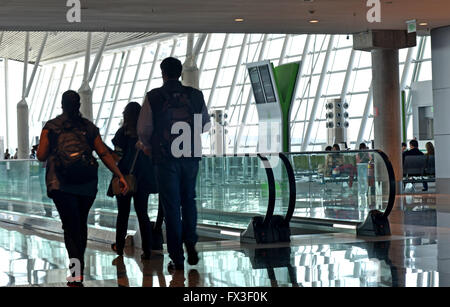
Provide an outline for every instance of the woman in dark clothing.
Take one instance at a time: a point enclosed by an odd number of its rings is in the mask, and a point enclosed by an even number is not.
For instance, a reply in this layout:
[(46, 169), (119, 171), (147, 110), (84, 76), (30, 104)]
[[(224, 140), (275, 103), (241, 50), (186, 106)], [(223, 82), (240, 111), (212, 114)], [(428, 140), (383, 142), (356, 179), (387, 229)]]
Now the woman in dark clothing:
[(128, 189), (127, 183), (101, 139), (98, 128), (90, 121), (82, 117), (79, 111), (80, 105), (80, 96), (75, 91), (66, 91), (62, 97), (62, 104), (63, 114), (47, 122), (42, 131), (39, 146), (37, 152), (37, 158), (41, 161), (46, 161), (46, 176), (47, 194), (54, 202), (61, 218), (65, 244), (70, 260), (71, 275), (68, 279), (68, 286), (82, 286), (84, 267), (84, 255), (87, 243), (87, 223), (89, 211), (95, 199), (97, 192), (98, 177), (97, 170), (98, 165), (92, 154), (94, 149), (103, 162), (120, 180), (122, 193), (126, 193)]
[(148, 204), (149, 194), (153, 193), (157, 193), (157, 186), (152, 163), (150, 158), (142, 152), (136, 150), (136, 143), (138, 142), (137, 129), (137, 123), (141, 107), (137, 102), (130, 102), (126, 107), (123, 113), (123, 125), (116, 133), (112, 141), (115, 147), (115, 153), (121, 157), (118, 166), (122, 173), (129, 174), (137, 154), (136, 162), (134, 167), (133, 174), (136, 178), (136, 192), (132, 195), (121, 195), (117, 196), (118, 210), (116, 229), (116, 243), (112, 244), (112, 249), (119, 255), (123, 255), (123, 249), (124, 249), (131, 203), (131, 199), (134, 198), (134, 206), (138, 220), (142, 239), (142, 246), (143, 252), (141, 259), (148, 259), (151, 255), (152, 238), (151, 225), (148, 213)]

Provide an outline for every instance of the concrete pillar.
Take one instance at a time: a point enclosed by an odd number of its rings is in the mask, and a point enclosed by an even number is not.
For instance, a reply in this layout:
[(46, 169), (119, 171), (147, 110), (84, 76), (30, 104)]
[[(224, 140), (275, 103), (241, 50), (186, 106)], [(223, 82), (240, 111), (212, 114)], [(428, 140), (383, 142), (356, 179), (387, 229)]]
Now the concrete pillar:
[(431, 30), (432, 60), (432, 73), (434, 116), (434, 129), (435, 147), (436, 185), (437, 193), (449, 194), (450, 190), (450, 156), (448, 153), (450, 149), (450, 120), (449, 122), (450, 111), (450, 26), (437, 29)]
[[(449, 121), (450, 110), (450, 26), (439, 28), (431, 30), (432, 64), (432, 75), (434, 118), (435, 161), (436, 177), (436, 193), (438, 194), (436, 198), (437, 220), (437, 227), (450, 227), (450, 210), (449, 206), (450, 198), (450, 158), (449, 154), (450, 146), (450, 119)], [(438, 254), (439, 286), (450, 286), (450, 271), (449, 269), (450, 261), (447, 256), (449, 251), (449, 237), (443, 233), (437, 232), (438, 244)]]
[(84, 117), (91, 121), (93, 121), (93, 112), (92, 97), (93, 93), (91, 87), (90, 89), (89, 81), (83, 81), (81, 86), (78, 92), (80, 96), (80, 101), (81, 105), (80, 107), (80, 111), (83, 116)]
[(401, 136), (400, 95), (399, 56), (398, 49), (414, 47), (416, 44), (416, 34), (397, 30), (374, 30), (353, 35), (354, 41), (353, 45), (355, 50), (368, 51), (372, 52), (372, 72), (374, 128), (374, 136), (375, 148), (381, 150), (387, 154), (393, 166), (397, 185), (400, 189), (403, 173), (401, 151)]
[(373, 98), (374, 130), (374, 141), (376, 149), (380, 149), (387, 154), (393, 166), (397, 182), (401, 181), (403, 176), (401, 144), (402, 141), (401, 136), (400, 92), (399, 75), (399, 53), (397, 49), (377, 49), (372, 51)]

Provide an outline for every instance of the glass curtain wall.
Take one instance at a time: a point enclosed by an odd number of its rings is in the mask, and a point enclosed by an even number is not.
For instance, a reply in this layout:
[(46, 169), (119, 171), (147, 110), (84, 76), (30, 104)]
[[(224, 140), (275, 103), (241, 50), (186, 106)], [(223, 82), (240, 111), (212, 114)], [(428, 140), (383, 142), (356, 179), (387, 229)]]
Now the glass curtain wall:
[[(321, 150), (326, 146), (325, 105), (326, 100), (344, 96), (349, 105), (349, 117), (348, 142), (351, 147), (355, 147), (361, 127), (366, 127), (362, 133), (362, 140), (368, 143), (373, 139), (373, 124), (372, 107), (368, 106), (369, 114), (365, 118), (364, 113), (367, 103), (372, 104), (368, 98), (371, 82), (371, 55), (367, 52), (355, 51), (352, 58), (352, 36), (336, 35), (329, 55), (329, 64), (324, 71), (323, 67), (331, 35), (322, 35), (242, 34), (209, 34), (196, 61), (200, 71), (200, 87), (211, 112), (215, 109), (225, 110), (228, 115), (227, 138), (227, 153), (255, 152), (258, 138), (258, 117), (245, 64), (262, 60), (271, 60), (275, 66), (284, 63), (303, 61), (302, 75), (299, 81), (291, 117), (291, 133), (292, 151), (300, 151), (308, 123), (313, 119), (314, 123), (307, 151)], [(187, 45), (187, 34), (176, 34), (172, 38), (105, 52), (92, 82), (94, 119), (108, 145), (119, 127), (125, 105), (130, 101), (142, 102), (146, 91), (163, 85), (159, 65), (164, 58), (172, 55), (184, 62)], [(60, 98), (62, 93), (69, 88), (76, 90), (81, 86), (84, 66), (84, 56), (69, 61), (45, 64), (40, 68), (42, 76), (33, 86), (29, 100), (34, 99), (30, 111), (31, 138), (39, 135), (42, 123), (60, 113)], [(408, 49), (400, 50), (400, 78), (405, 80), (406, 98), (412, 81), (431, 80), (431, 41), (429, 37), (418, 37), (418, 47), (413, 48), (408, 60)], [(325, 72), (323, 89), (318, 97), (318, 86), (322, 72)], [(311, 111), (317, 95), (318, 101), (316, 117), (311, 119)], [(204, 135), (204, 154), (209, 153), (209, 136)], [(241, 141), (234, 150), (239, 129), (243, 129)], [(16, 99), (10, 98), (10, 113), (15, 111)], [(412, 120), (408, 124), (408, 138), (412, 138)], [(343, 93), (344, 80), (349, 77), (347, 92)], [(0, 89), (0, 100), (4, 99), (4, 89)], [(424, 44), (424, 52), (419, 52), (419, 44)], [(222, 65), (218, 67), (222, 53), (224, 51)], [(14, 91), (14, 84), (10, 84), (10, 93)], [(141, 66), (138, 60), (143, 53)], [(215, 78), (217, 78), (216, 86), (212, 88)], [(10, 134), (11, 140), (15, 143), (16, 139)], [(411, 66), (405, 70), (405, 62)], [(242, 63), (238, 61), (242, 52)], [(92, 54), (91, 63), (96, 55)], [(195, 42), (200, 35), (195, 35)], [(408, 74), (403, 76), (404, 69)]]

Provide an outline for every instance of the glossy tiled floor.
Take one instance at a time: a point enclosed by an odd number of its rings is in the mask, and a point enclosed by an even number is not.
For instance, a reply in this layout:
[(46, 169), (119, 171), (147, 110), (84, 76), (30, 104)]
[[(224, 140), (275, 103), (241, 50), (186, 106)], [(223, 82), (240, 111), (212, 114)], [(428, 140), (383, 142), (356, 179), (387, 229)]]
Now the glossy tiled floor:
[[(185, 286), (215, 287), (220, 286), (288, 286), (324, 287), (407, 286), (450, 286), (450, 209), (450, 195), (431, 195), (423, 194), (398, 197), (395, 208), (390, 217), (392, 236), (379, 238), (363, 238), (343, 233), (295, 236), (291, 243), (265, 246), (242, 245), (235, 241), (205, 242), (198, 244), (201, 260), (197, 266), (191, 267), (187, 265), (185, 271), (172, 275), (167, 272), (168, 255), (156, 255), (149, 261), (141, 262), (139, 250), (128, 249), (125, 257), (116, 257), (106, 245), (90, 243), (86, 255), (85, 286), (152, 286), (156, 287)], [(0, 286), (65, 286), (67, 260), (65, 249), (60, 237), (18, 228), (5, 224), (0, 224)]]

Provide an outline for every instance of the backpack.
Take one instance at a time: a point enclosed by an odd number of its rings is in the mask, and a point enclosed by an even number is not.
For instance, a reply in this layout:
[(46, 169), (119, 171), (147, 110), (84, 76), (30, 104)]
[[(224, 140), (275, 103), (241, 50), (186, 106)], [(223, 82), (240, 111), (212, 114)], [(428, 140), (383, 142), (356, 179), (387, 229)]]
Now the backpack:
[(181, 158), (178, 156), (174, 156), (172, 150), (173, 145), (181, 151), (186, 144), (182, 143), (177, 145), (173, 143), (180, 135), (187, 132), (183, 131), (177, 134), (172, 134), (172, 128), (176, 123), (181, 122), (187, 123), (190, 128), (191, 141), (190, 156), (183, 155), (182, 157), (192, 157), (194, 153), (194, 141), (196, 138), (194, 135), (194, 115), (196, 112), (194, 104), (191, 98), (192, 88), (185, 87), (185, 92), (168, 92), (163, 89), (161, 90), (161, 94), (163, 97), (163, 103), (160, 112), (154, 115), (155, 123), (156, 136), (158, 139), (159, 155), (161, 159), (170, 158)]
[(71, 121), (65, 121), (56, 137), (55, 160), (56, 171), (60, 178), (64, 183), (75, 184), (84, 184), (97, 178), (98, 164), (96, 160), (92, 155), (92, 148), (89, 144), (86, 128), (82, 127), (81, 123), (76, 124)]

